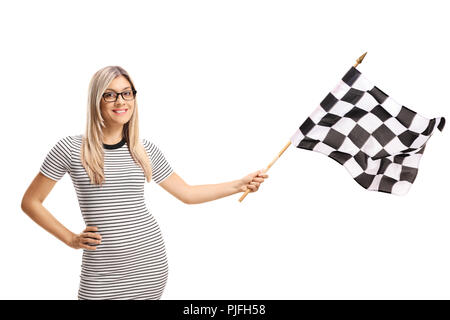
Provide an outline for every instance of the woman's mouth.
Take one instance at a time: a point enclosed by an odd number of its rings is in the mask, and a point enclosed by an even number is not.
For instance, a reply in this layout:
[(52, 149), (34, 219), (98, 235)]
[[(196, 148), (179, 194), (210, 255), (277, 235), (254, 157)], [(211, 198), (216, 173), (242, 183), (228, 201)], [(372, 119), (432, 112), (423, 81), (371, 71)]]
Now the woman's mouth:
[(115, 109), (111, 110), (116, 114), (119, 115), (123, 115), (127, 113), (128, 109)]

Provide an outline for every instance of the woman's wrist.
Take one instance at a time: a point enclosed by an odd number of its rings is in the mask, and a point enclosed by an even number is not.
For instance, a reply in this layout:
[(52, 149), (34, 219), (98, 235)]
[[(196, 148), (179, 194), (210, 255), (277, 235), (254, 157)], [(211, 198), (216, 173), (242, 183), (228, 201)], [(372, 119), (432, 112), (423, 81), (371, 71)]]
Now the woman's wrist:
[(245, 183), (243, 179), (238, 179), (234, 181), (233, 182), (232, 186), (233, 184), (234, 193), (236, 193), (243, 192), (242, 188), (245, 184)]
[(73, 247), (73, 240), (76, 235), (76, 234), (70, 231), (65, 237), (63, 241), (64, 241), (64, 243), (70, 247)]

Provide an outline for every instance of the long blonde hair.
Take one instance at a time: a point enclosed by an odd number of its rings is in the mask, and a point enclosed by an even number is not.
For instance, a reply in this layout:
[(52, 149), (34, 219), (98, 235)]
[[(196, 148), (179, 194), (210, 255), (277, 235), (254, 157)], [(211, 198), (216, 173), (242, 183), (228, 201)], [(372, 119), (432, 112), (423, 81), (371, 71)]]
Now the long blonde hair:
[[(88, 92), (87, 117), (86, 130), (82, 140), (81, 151), (81, 162), (87, 173), (92, 184), (103, 184), (105, 179), (104, 174), (104, 164), (103, 133), (102, 128), (106, 127), (103, 119), (101, 115), (100, 103), (104, 92), (114, 78), (123, 75), (130, 83), (134, 91), (135, 87), (129, 75), (124, 69), (119, 66), (107, 66), (97, 71), (93, 76), (90, 82)], [(134, 105), (134, 110), (130, 120), (123, 127), (123, 136), (126, 140), (130, 154), (136, 163), (143, 169), (147, 182), (150, 182), (152, 174), (150, 161), (145, 149), (139, 138), (138, 110), (136, 98), (135, 96)]]

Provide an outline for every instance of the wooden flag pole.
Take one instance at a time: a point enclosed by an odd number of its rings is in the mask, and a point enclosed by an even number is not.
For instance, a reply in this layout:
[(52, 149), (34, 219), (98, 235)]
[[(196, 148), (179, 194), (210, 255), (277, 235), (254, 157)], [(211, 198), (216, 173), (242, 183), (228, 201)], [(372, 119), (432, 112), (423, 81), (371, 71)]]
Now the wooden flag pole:
[[(289, 141), (267, 167), (267, 168), (263, 170), (263, 173), (266, 173), (270, 168), (279, 158), (284, 152), (291, 144), (291, 141)], [(367, 53), (366, 51), (365, 53), (356, 60), (356, 64), (354, 65), (355, 69), (364, 59)], [(246, 189), (248, 190), (240, 197), (239, 201), (242, 202), (246, 196), (247, 196), (250, 191), (250, 189)]]
[(356, 60), (356, 64), (354, 65), (355, 69), (364, 59), (367, 53), (366, 51), (365, 53)]
[[(266, 173), (270, 168), (278, 159), (290, 145), (291, 143), (291, 141), (289, 141), (279, 153), (272, 161), (267, 167), (267, 168), (263, 170), (263, 173)], [(250, 191), (250, 189), (247, 189), (244, 194), (240, 197), (239, 201), (242, 202), (243, 199), (247, 196)]]

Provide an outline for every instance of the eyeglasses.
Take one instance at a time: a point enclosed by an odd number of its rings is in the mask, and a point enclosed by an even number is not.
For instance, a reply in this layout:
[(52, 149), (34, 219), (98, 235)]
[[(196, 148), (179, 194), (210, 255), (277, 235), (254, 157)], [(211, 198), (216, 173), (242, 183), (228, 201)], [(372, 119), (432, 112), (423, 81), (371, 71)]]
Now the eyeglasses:
[(114, 92), (107, 92), (102, 95), (103, 98), (105, 102), (113, 102), (117, 101), (119, 95), (123, 96), (122, 97), (122, 99), (129, 101), (134, 99), (136, 95), (137, 91), (135, 90), (129, 90), (122, 92), (118, 93)]

